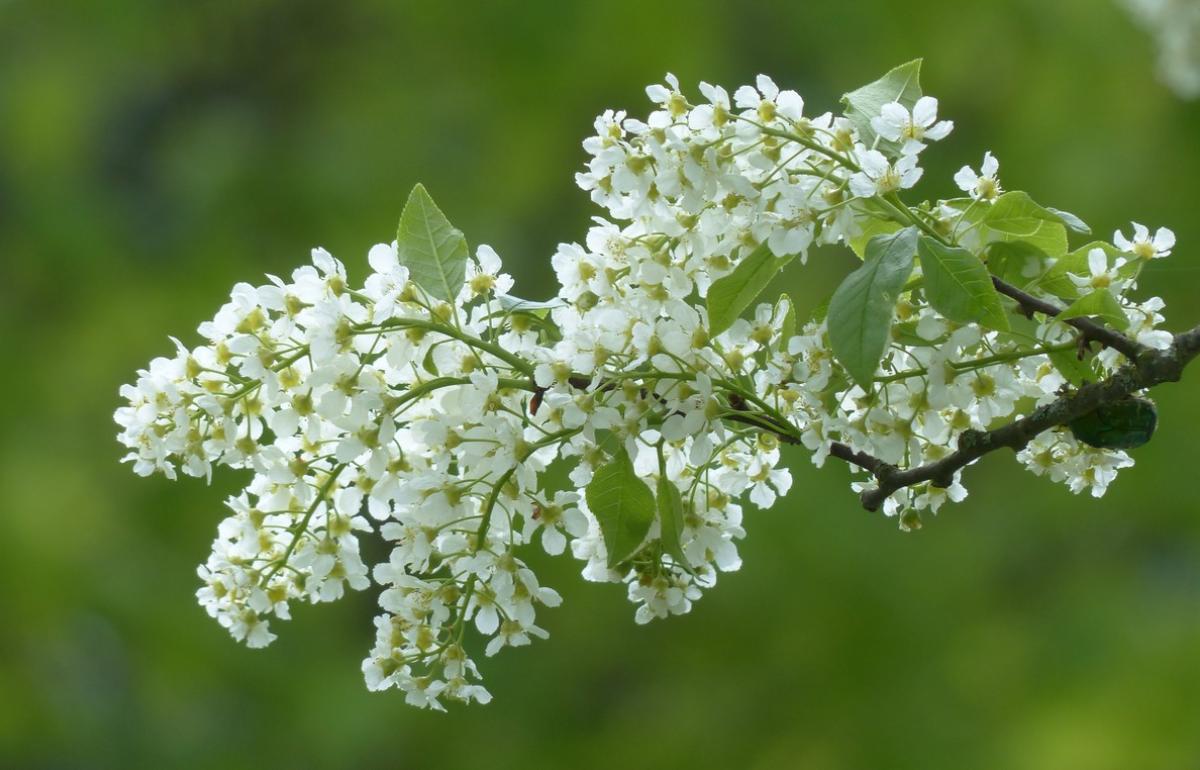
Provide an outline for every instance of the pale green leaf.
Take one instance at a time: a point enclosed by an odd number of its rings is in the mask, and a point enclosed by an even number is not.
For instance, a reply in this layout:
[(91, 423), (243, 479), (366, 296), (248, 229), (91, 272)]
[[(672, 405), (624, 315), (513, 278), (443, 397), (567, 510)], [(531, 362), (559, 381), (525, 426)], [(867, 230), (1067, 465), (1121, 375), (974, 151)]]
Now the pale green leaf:
[(439, 375), (439, 372), (436, 365), (435, 354), (436, 346), (430, 346), (422, 362), (422, 368), (427, 372), (435, 377)]
[(896, 302), (912, 271), (917, 245), (917, 233), (913, 227), (895, 233), (875, 236), (867, 245), (863, 264), (843, 280), (831, 299), (828, 311), (828, 332), (835, 357), (859, 385), (865, 389), (870, 385), (886, 348)]
[(966, 249), (948, 246), (928, 237), (920, 237), (918, 247), (924, 280), (924, 291), (931, 305), (949, 320), (959, 323), (978, 323), (993, 329), (1007, 331), (1010, 327), (1001, 298), (993, 285), (991, 276), (982, 261)]
[(467, 242), (462, 232), (452, 226), (421, 184), (417, 184), (412, 190), (401, 215), (397, 236), (399, 261), (408, 268), (411, 279), (431, 297), (453, 303), (464, 282), (468, 250)]
[[(894, 68), (878, 80), (846, 94), (842, 98), (845, 116), (857, 130), (861, 141), (868, 146), (872, 146), (876, 139), (876, 134), (871, 125), (872, 118), (879, 116), (883, 105), (893, 102), (898, 102), (910, 109), (922, 95), (919, 81), (921, 60), (917, 59)], [(879, 144), (894, 145), (890, 141)]]
[(987, 248), (987, 266), (992, 274), (1009, 283), (1019, 287), (1024, 287), (1043, 273), (1050, 259), (1042, 250), (1029, 243), (1021, 241), (1001, 241), (990, 244)]
[(509, 295), (496, 295), (495, 299), (503, 310), (510, 312), (532, 313), (544, 318), (550, 310), (560, 307), (565, 307), (566, 303), (561, 298), (556, 298), (546, 301), (532, 301)]
[(638, 476), (625, 449), (620, 447), (610, 461), (596, 470), (592, 480), (586, 487), (585, 494), (589, 508), (599, 524), (606, 546), (609, 567), (613, 568), (633, 556), (641, 546), (655, 518), (656, 508), (654, 493)]
[(707, 305), (709, 318), (710, 334), (715, 336), (726, 330), (758, 296), (776, 274), (793, 259), (794, 255), (775, 257), (764, 243), (741, 261), (731, 273), (713, 282), (707, 292)]
[(1057, 216), (1070, 230), (1083, 235), (1090, 235), (1092, 232), (1090, 227), (1079, 217), (1069, 212), (1046, 206), (1046, 210)]
[(1036, 203), (1023, 191), (1016, 191), (1002, 194), (987, 210), (980, 222), (989, 230), (987, 241), (1020, 241), (1030, 244), (1050, 256), (1057, 257), (1066, 253), (1068, 246), (1067, 232), (1062, 219), (1058, 214)]
[(1065, 300), (1072, 301), (1080, 296), (1079, 288), (1069, 278), (1069, 274), (1089, 275), (1088, 254), (1099, 247), (1111, 262), (1123, 253), (1113, 245), (1099, 241), (1093, 241), (1057, 259), (1031, 286)]
[(1096, 381), (1097, 377), (1092, 366), (1092, 358), (1089, 354), (1081, 361), (1076, 351), (1068, 350), (1066, 351), (1052, 351), (1048, 356), (1056, 369), (1070, 384), (1078, 386), (1090, 381)]
[(660, 529), (660, 540), (664, 553), (668, 554), (681, 567), (690, 571), (690, 564), (682, 548), (681, 537), (684, 526), (684, 507), (679, 490), (667, 477), (664, 471), (659, 477), (657, 498)]
[(1128, 319), (1115, 297), (1106, 289), (1098, 289), (1080, 297), (1060, 313), (1057, 318), (1064, 321), (1072, 318), (1085, 317), (1100, 317), (1111, 327), (1122, 330), (1128, 327)]
[(783, 312), (779, 335), (782, 347), (785, 348), (789, 339), (795, 335), (797, 323), (796, 313), (794, 304), (790, 297), (787, 293), (782, 293), (777, 301), (775, 315), (777, 318), (781, 310)]
[(901, 223), (881, 218), (873, 217), (866, 220), (861, 227), (861, 233), (848, 241), (851, 248), (860, 259), (865, 258), (866, 248), (871, 239), (878, 235), (895, 232), (903, 227)]

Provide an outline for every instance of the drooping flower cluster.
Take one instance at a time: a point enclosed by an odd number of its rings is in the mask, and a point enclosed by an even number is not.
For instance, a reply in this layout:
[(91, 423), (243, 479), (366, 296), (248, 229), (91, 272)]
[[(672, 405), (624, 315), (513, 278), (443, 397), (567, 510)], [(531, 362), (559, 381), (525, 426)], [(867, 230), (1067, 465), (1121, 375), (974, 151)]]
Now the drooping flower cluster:
[[(487, 655), (544, 636), (536, 611), (560, 602), (520, 557), (530, 544), (556, 556), (569, 548), (589, 580), (623, 583), (640, 622), (686, 612), (720, 573), (739, 569), (744, 503), (765, 509), (790, 490), (791, 475), (779, 466), (782, 443), (804, 444), (820, 466), (835, 441), (903, 468), (947, 455), (965, 430), (985, 430), (1048, 401), (1071, 383), (1112, 373), (1123, 361), (1112, 349), (1081, 357), (1076, 331), (1053, 317), (1009, 320), (998, 296), (946, 287), (938, 272), (991, 271), (1043, 296), (1081, 305), (1078, 315), (1110, 316), (1142, 345), (1169, 346), (1159, 299), (1129, 300), (1144, 262), (1170, 253), (1174, 236), (1135, 225), (1133, 234), (1068, 252), (1066, 227), (1081, 228), (1078, 219), (1001, 190), (994, 156), (954, 176), (967, 197), (910, 207), (898, 195), (921, 179), (920, 154), (951, 131), (935, 99), (910, 90), (911, 72), (901, 69), (848, 96), (845, 115), (807, 114), (803, 98), (764, 77), (733, 92), (701, 83), (702, 100), (692, 104), (673, 77), (646, 90), (655, 107), (644, 121), (611, 110), (598, 117), (579, 184), (604, 211), (580, 243), (563, 243), (550, 260), (561, 287), (550, 303), (519, 301), (495, 251), (483, 245), (469, 258), (466, 244), (419, 186), (407, 202), (397, 241), (371, 248), (367, 281), (355, 289), (341, 263), (319, 248), (290, 278), (235, 286), (229, 301), (200, 330), (204, 343), (153, 361), (121, 395), (129, 402), (115, 414), (136, 473), (211, 477), (214, 465), (248, 470), (252, 479), (229, 506), (201, 575), (200, 602), (235, 638), (257, 648), (274, 640), (269, 619), (288, 619), (291, 602), (328, 602), (373, 583), (381, 588), (375, 643), (362, 667), (370, 689), (398, 687), (414, 705), (442, 708), (443, 700), (489, 701), (464, 632), (473, 625)], [(844, 292), (803, 324), (789, 299), (750, 307), (772, 275), (815, 245), (845, 243), (864, 256), (870, 292)], [(1089, 446), (1063, 430), (1045, 433), (1018, 457), (1031, 471), (1099, 496), (1130, 458), (1122, 450)], [(967, 496), (957, 476), (949, 486), (913, 485), (888, 498), (884, 511), (913, 528), (921, 512)], [(846, 303), (861, 317), (879, 318), (859, 339), (878, 337), (880, 348), (844, 345)], [(390, 544), (387, 561), (367, 567), (358, 538), (370, 534)], [(568, 463), (571, 489), (547, 488), (545, 470)], [(899, 284), (880, 289), (884, 264)]]

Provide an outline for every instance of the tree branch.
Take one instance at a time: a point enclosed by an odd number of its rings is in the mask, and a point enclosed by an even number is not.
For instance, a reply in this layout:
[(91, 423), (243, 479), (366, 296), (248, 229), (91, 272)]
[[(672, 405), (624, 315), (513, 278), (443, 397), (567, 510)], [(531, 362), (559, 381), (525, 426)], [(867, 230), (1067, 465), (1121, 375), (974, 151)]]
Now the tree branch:
[[(1137, 359), (1144, 350), (1143, 346), (1120, 333), (1084, 317), (1064, 319), (1063, 323), (1070, 325), (1082, 333), (1085, 344), (1094, 341), (1119, 351), (1132, 361)], [(1059, 315), (1063, 310), (1050, 302), (1034, 296), (998, 278), (993, 276), (992, 281), (998, 292), (1016, 301), (1025, 315), (1030, 318), (1036, 312), (1052, 317)]]
[(951, 485), (956, 473), (990, 452), (1006, 447), (1016, 451), (1023, 449), (1034, 437), (1047, 430), (1067, 424), (1105, 404), (1119, 401), (1139, 391), (1167, 382), (1178, 381), (1187, 365), (1200, 354), (1200, 326), (1174, 336), (1173, 344), (1166, 350), (1147, 349), (1137, 344), (1130, 362), (1104, 381), (1085, 384), (1073, 393), (1037, 408), (1029, 415), (996, 429), (988, 431), (968, 430), (958, 436), (957, 450), (938, 460), (908, 469), (902, 469), (840, 443), (831, 445), (831, 455), (869, 471), (877, 478), (877, 485), (864, 491), (861, 496), (862, 505), (869, 511), (876, 511), (890, 495), (903, 488), (927, 481), (941, 488)]

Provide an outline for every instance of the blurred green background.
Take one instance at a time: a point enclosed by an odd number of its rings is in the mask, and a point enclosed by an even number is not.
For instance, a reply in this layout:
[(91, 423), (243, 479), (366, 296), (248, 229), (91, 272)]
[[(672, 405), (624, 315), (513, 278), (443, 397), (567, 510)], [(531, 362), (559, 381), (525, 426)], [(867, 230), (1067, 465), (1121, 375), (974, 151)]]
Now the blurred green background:
[[(215, 311), (234, 282), (292, 270), (315, 244), (329, 247), (361, 280), (369, 245), (390, 239), (407, 189), (422, 180), (473, 243), (490, 242), (506, 259), (522, 296), (545, 297), (554, 289), (547, 261), (558, 241), (580, 238), (594, 210), (572, 181), (593, 116), (610, 105), (645, 114), (643, 87), (673, 70), (691, 89), (700, 78), (734, 87), (762, 70), (804, 93), (812, 111), (835, 107), (837, 95), (912, 57), (926, 56), (925, 84), (958, 129), (928, 154), (925, 195), (950, 195), (952, 171), (994, 150), (1006, 185), (1083, 216), (1102, 238), (1130, 219), (1175, 227), (1181, 246), (1146, 274), (1143, 289), (1166, 297), (1175, 329), (1199, 322), (1200, 103), (1181, 103), (1155, 80), (1153, 44), (1111, 3), (1081, 0), (680, 3), (527, 1), (522, 3), (19, 1), (0, 2), (0, 469), (0, 766), (7, 768), (244, 767), (623, 767), (1147, 769), (1200, 767), (1200, 502), (1196, 490), (1200, 373), (1160, 391), (1161, 431), (1102, 501), (1075, 497), (998, 455), (968, 473), (973, 496), (911, 535), (859, 509), (839, 465), (816, 471), (799, 452), (791, 458), (797, 485), (784, 505), (749, 517), (743, 571), (728, 576), (686, 616), (638, 628), (620, 587), (585, 584), (568, 558), (541, 567), (567, 602), (542, 616), (552, 640), (483, 662), (495, 703), (440, 715), (411, 710), (400, 695), (366, 693), (358, 666), (370, 643), (374, 596), (360, 593), (334, 606), (298, 607), (269, 651), (240, 648), (196, 606), (194, 566), (205, 558), (226, 496), (242, 479), (225, 472), (213, 483), (136, 478), (119, 460), (111, 416), (120, 383)], [(831, 251), (786, 274), (791, 296), (815, 306), (853, 262)]]

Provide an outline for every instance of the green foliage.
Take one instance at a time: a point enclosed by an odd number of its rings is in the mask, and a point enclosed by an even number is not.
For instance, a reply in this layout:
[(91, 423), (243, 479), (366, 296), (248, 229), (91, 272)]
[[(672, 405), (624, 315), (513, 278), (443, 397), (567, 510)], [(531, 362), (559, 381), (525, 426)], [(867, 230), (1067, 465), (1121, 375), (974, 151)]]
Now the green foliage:
[(1091, 235), (1092, 231), (1090, 227), (1079, 217), (1069, 212), (1051, 207), (1044, 207), (1047, 211), (1055, 215), (1071, 231), (1084, 235)]
[(713, 282), (709, 288), (706, 301), (709, 317), (710, 333), (715, 336), (726, 330), (758, 296), (776, 274), (793, 259), (794, 255), (775, 257), (766, 244), (762, 244), (736, 266), (733, 272)]
[(777, 316), (782, 310), (783, 314), (783, 319), (780, 328), (779, 337), (781, 346), (786, 348), (787, 342), (791, 337), (795, 335), (797, 326), (797, 319), (795, 305), (790, 296), (786, 293), (781, 293), (776, 305), (775, 312)]
[(986, 250), (988, 268), (993, 275), (1015, 286), (1024, 287), (1041, 275), (1050, 258), (1039, 247), (1024, 241), (999, 241), (989, 245)]
[(608, 566), (614, 567), (631, 557), (642, 544), (655, 517), (656, 508), (654, 495), (648, 486), (639, 478), (625, 449), (620, 447), (609, 462), (597, 469), (585, 492), (588, 505), (600, 525), (608, 555)]
[(1013, 191), (1002, 195), (986, 209), (980, 221), (988, 233), (988, 240), (1006, 242), (1018, 241), (1030, 244), (1050, 256), (1060, 256), (1066, 253), (1068, 246), (1067, 232), (1062, 216), (1036, 203), (1025, 192)]
[(868, 219), (862, 228), (862, 232), (847, 241), (851, 248), (860, 259), (865, 258), (867, 244), (877, 235), (891, 233), (901, 229), (905, 225), (890, 219), (882, 218)]
[[(842, 96), (845, 116), (858, 130), (865, 144), (871, 146), (878, 137), (871, 126), (871, 118), (878, 116), (883, 105), (897, 101), (910, 109), (922, 95), (920, 80), (921, 59), (916, 59), (896, 67), (877, 80)], [(894, 146), (893, 142), (881, 141), (879, 145)]]
[(661, 470), (657, 488), (657, 500), (660, 529), (660, 541), (664, 552), (672, 557), (679, 565), (690, 570), (689, 561), (683, 551), (680, 538), (684, 525), (684, 507), (678, 487), (668, 480), (663, 466)]
[(1111, 244), (1100, 241), (1093, 241), (1059, 258), (1032, 285), (1064, 300), (1073, 301), (1080, 296), (1079, 288), (1069, 279), (1069, 274), (1089, 275), (1088, 256), (1091, 251), (1100, 248), (1110, 260), (1123, 253)]
[(931, 305), (950, 320), (963, 324), (977, 322), (992, 329), (1007, 331), (1010, 327), (1000, 296), (994, 287), (987, 269), (980, 259), (966, 249), (947, 246), (934, 239), (922, 236), (919, 240), (918, 247), (924, 280), (924, 290)]
[(912, 271), (917, 247), (917, 234), (915, 228), (906, 228), (893, 234), (874, 236), (866, 246), (864, 263), (843, 281), (832, 297), (828, 311), (828, 332), (834, 355), (861, 387), (867, 388), (873, 380), (876, 369), (885, 351), (897, 299)]
[(1083, 360), (1079, 356), (1079, 352), (1071, 349), (1066, 351), (1052, 351), (1048, 356), (1055, 368), (1071, 385), (1077, 386), (1097, 380), (1096, 375), (1091, 363), (1094, 358), (1092, 354), (1085, 352)]
[(508, 312), (533, 314), (543, 319), (554, 308), (567, 306), (564, 301), (557, 298), (546, 301), (532, 301), (509, 295), (497, 295), (496, 298), (502, 309)]
[(397, 236), (399, 261), (409, 269), (412, 280), (432, 297), (451, 303), (464, 283), (468, 248), (466, 239), (462, 232), (452, 226), (421, 184), (416, 184), (412, 190), (401, 214)]
[(1128, 320), (1120, 305), (1110, 291), (1106, 289), (1098, 289), (1080, 297), (1060, 313), (1058, 318), (1063, 321), (1073, 318), (1092, 316), (1097, 316), (1110, 326), (1122, 330), (1128, 327)]

